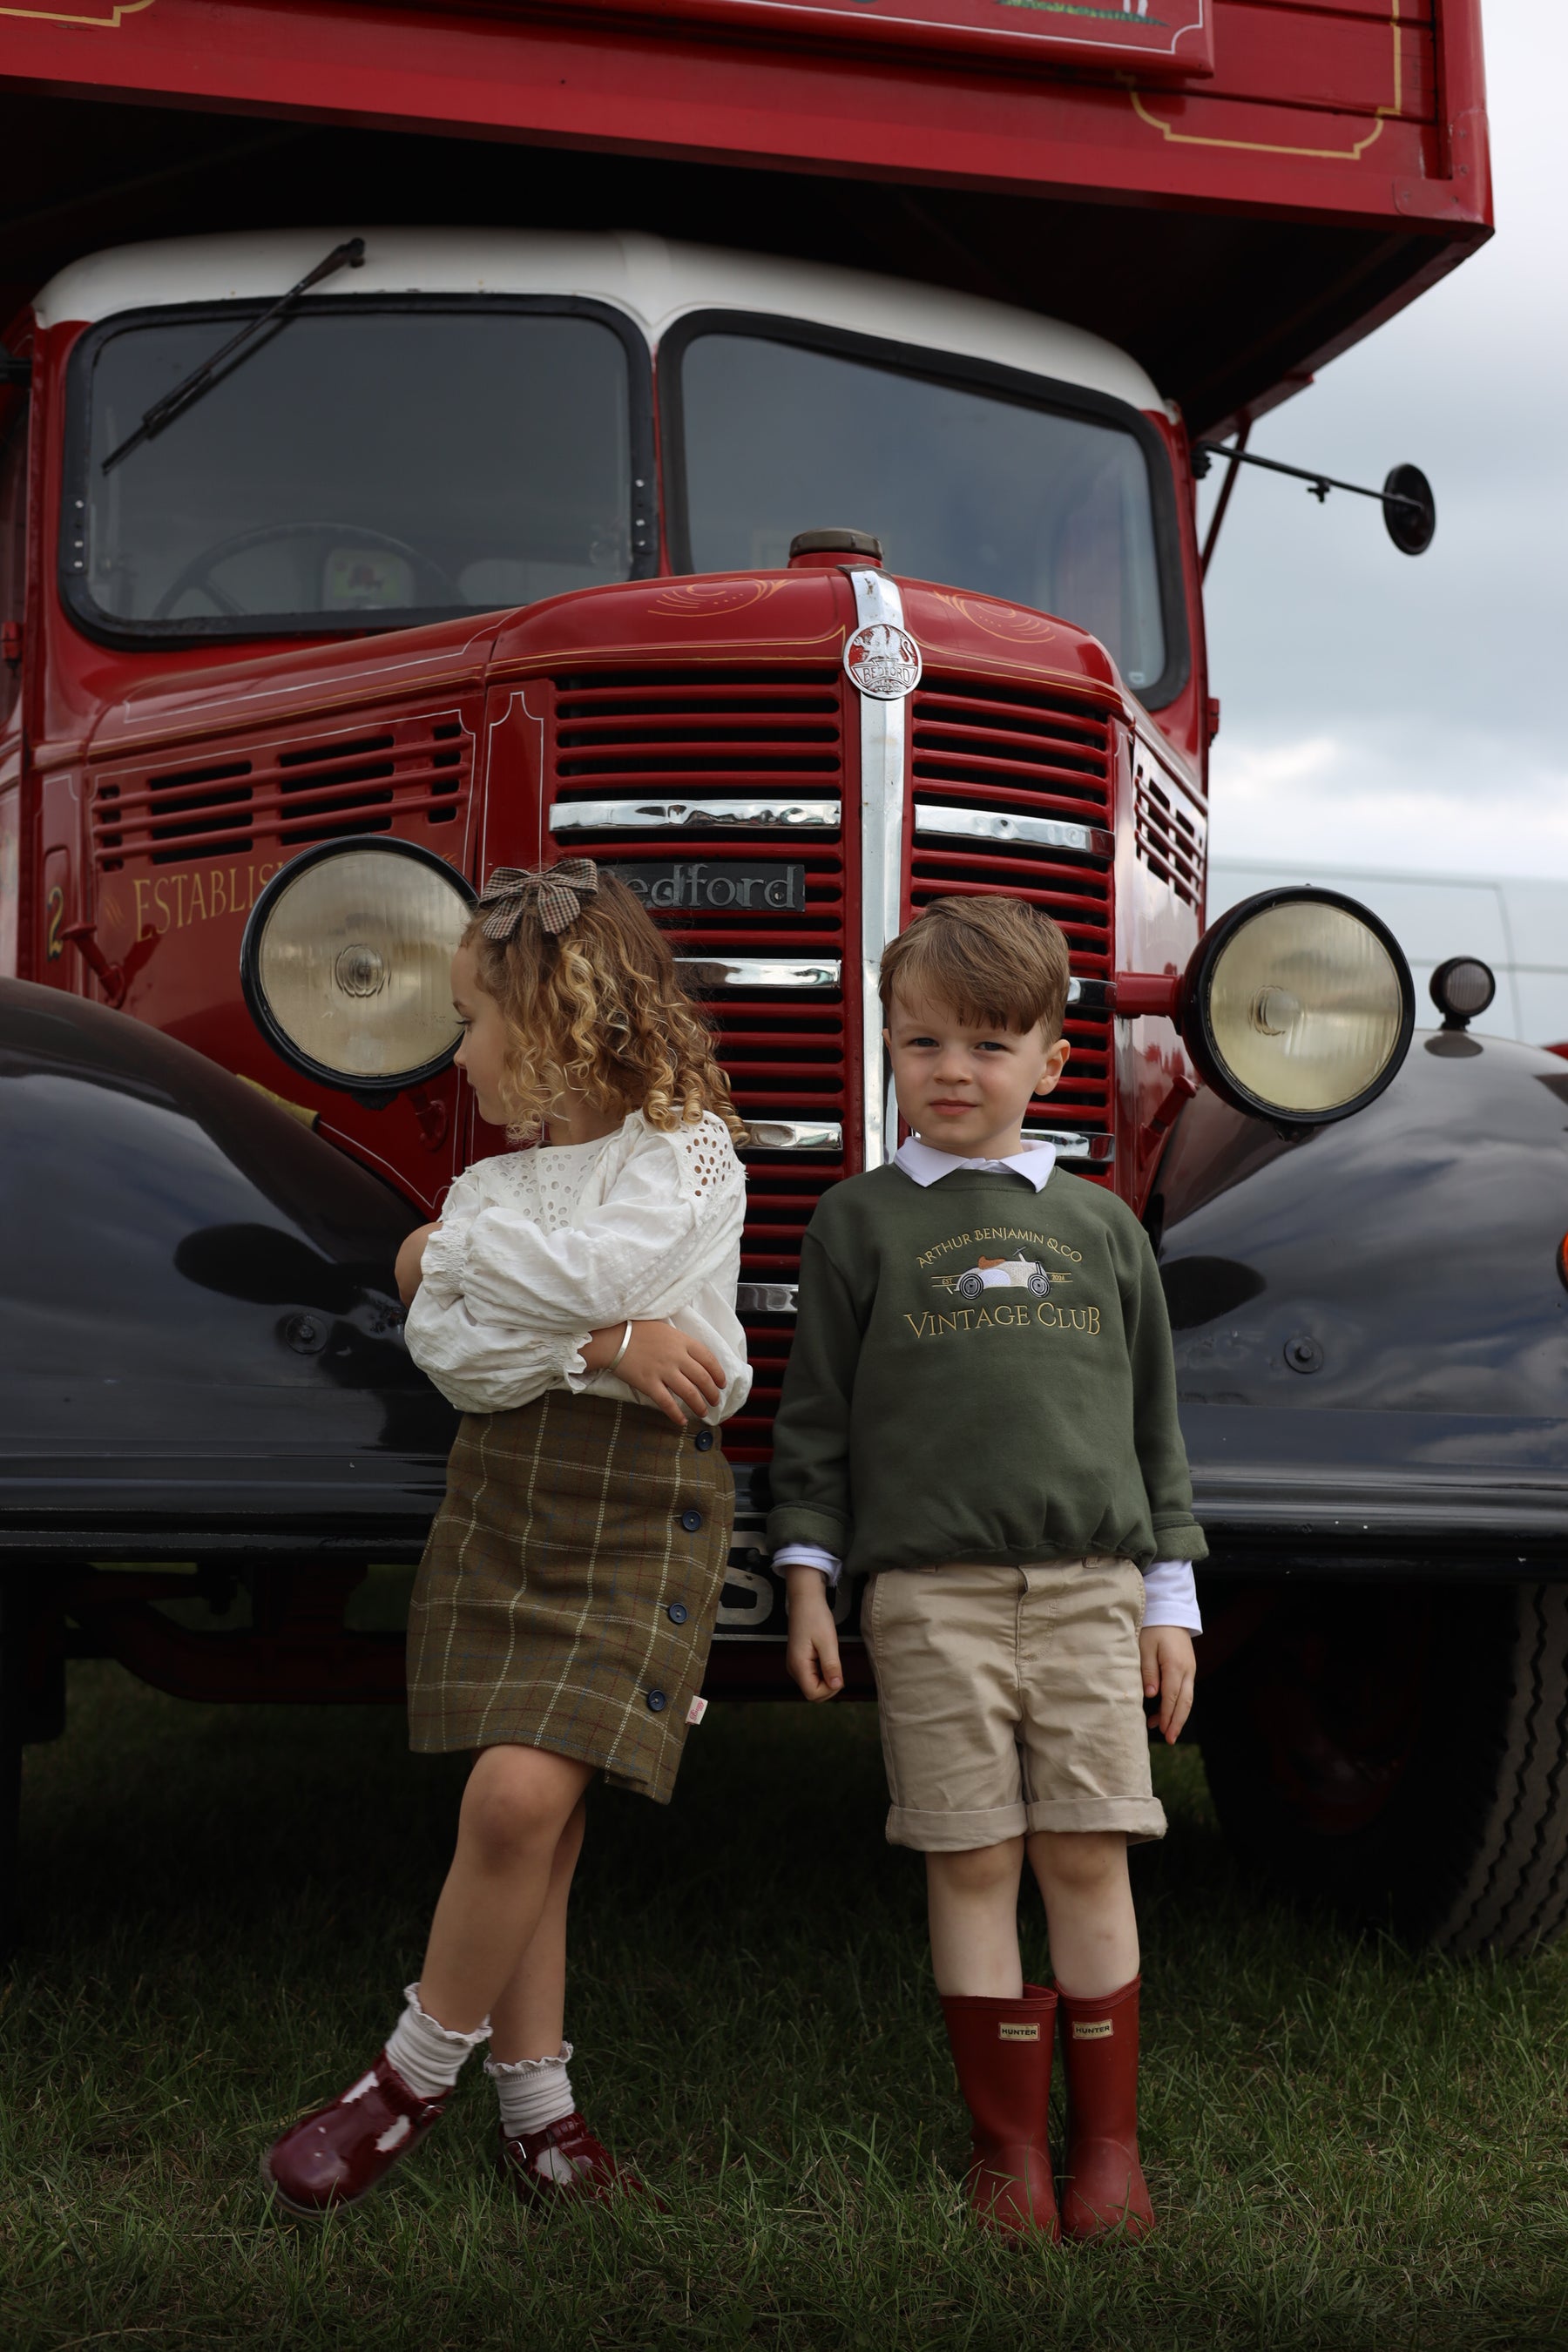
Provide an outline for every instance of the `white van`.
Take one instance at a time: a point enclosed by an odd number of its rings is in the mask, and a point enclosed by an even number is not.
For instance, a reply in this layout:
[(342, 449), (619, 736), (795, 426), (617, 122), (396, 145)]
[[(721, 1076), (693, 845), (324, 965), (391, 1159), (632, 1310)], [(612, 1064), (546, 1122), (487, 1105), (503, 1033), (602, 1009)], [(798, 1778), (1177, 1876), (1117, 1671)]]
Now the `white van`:
[(1497, 975), (1497, 996), (1475, 1025), (1481, 1032), (1551, 1047), (1568, 1043), (1568, 881), (1431, 875), (1214, 858), (1209, 865), (1208, 918), (1213, 919), (1242, 898), (1270, 887), (1312, 884), (1343, 892), (1370, 908), (1388, 924), (1405, 950), (1425, 1005), (1426, 984), (1435, 967), (1449, 957), (1464, 954), (1480, 957)]

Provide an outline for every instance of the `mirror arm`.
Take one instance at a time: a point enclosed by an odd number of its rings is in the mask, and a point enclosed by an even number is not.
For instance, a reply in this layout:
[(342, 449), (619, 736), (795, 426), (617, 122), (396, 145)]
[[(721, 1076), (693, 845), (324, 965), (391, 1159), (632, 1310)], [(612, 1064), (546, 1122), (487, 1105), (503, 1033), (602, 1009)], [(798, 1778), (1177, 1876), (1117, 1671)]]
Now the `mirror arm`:
[(1308, 482), (1310, 493), (1322, 502), (1332, 488), (1376, 499), (1384, 506), (1403, 508), (1420, 515), (1424, 510), (1421, 500), (1403, 494), (1353, 485), (1309, 469), (1304, 469), (1246, 452), (1240, 442), (1235, 447), (1199, 440), (1192, 445), (1193, 451), (1207, 458), (1219, 457), (1232, 464), (1248, 464)]

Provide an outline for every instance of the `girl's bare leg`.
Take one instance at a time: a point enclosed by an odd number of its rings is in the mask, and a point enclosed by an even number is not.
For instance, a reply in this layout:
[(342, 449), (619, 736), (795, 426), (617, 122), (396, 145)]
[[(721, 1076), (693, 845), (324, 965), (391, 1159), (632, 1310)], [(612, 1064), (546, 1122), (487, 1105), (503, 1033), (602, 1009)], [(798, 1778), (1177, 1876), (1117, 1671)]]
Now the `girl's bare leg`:
[(427, 2014), (452, 2032), (472, 2032), (492, 2014), (538, 1931), (551, 1895), (558, 1847), (592, 1776), (593, 1767), (542, 1749), (501, 1745), (483, 1751), (477, 1759), (464, 1792), (456, 1853), (435, 1912), (420, 1985), (420, 2001)]
[(586, 1806), (580, 1799), (559, 1838), (552, 1862), (546, 1898), (536, 1929), (505, 1988), (491, 2006), (490, 2055), (498, 2063), (555, 2056), (563, 2041), (567, 1908), (572, 1881), (583, 1843)]

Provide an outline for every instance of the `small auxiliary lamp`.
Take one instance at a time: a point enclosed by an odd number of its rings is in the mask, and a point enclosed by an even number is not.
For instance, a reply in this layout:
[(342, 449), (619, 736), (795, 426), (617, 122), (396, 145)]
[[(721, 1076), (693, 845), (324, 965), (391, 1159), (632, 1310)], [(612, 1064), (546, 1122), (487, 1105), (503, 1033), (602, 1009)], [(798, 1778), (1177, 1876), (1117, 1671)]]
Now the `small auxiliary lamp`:
[(1496, 992), (1496, 979), (1490, 968), (1478, 957), (1461, 956), (1448, 959), (1436, 967), (1428, 987), (1432, 1002), (1443, 1016), (1442, 1029), (1448, 1032), (1464, 1032), (1470, 1021), (1483, 1013), (1492, 1004)]

